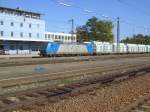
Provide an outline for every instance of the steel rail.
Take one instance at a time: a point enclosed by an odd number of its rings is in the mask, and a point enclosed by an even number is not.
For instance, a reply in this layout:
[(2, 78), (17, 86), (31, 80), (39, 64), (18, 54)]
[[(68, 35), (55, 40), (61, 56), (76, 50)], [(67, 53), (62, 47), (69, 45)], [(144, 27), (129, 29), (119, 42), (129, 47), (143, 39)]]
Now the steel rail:
[[(50, 80), (54, 80), (60, 78), (64, 78), (83, 75), (86, 76), (84, 75), (90, 74), (96, 72), (100, 72), (98, 73), (105, 74), (103, 73), (115, 70), (124, 69), (134, 67), (140, 66), (143, 64), (135, 63), (134, 64), (126, 65), (118, 65), (110, 66), (112, 68), (108, 68), (109, 66), (102, 66), (104, 67), (100, 66), (101, 67), (87, 68), (83, 69), (75, 70), (60, 72), (53, 73), (47, 74), (42, 74), (41, 76), (41, 74), (29, 76), (26, 76), (14, 78), (4, 79), (0, 80), (0, 85), (1, 85), (0, 87), (5, 86), (9, 86), (14, 85), (18, 83), (20, 84), (18, 85), (25, 84), (34, 82), (38, 82), (36, 81), (40, 82), (40, 80), (43, 81), (48, 79)], [(150, 63), (146, 64), (149, 65)]]
[(142, 54), (134, 55), (136, 54), (132, 55), (134, 54), (130, 55), (126, 54), (127, 55), (111, 55), (103, 57), (105, 56), (101, 55), (103, 56), (94, 56), (82, 58), (82, 57), (78, 59), (77, 57), (71, 57), (68, 59), (61, 59), (53, 58), (55, 59), (51, 58), (44, 58), (40, 59), (42, 58), (37, 59), (37, 58), (35, 59), (39, 60), (39, 61), (27, 59), (23, 60), (20, 61), (20, 59), (14, 60), (5, 61), (5, 60), (0, 61), (0, 67), (4, 67), (17, 66), (31, 65), (42, 64), (58, 63), (62, 63), (73, 62), (90, 61), (94, 61), (104, 59), (113, 59), (124, 58), (128, 58), (147, 57), (150, 55), (148, 54)]
[[(115, 75), (110, 75), (106, 77), (99, 77), (87, 80), (83, 80), (83, 81), (72, 84), (66, 85), (62, 87), (52, 88), (47, 89), (43, 90), (34, 91), (26, 92), (23, 94), (19, 95), (0, 98), (0, 111), (2, 112), (11, 110), (11, 111), (15, 109), (27, 107), (26, 108), (31, 107), (31, 105), (33, 105), (38, 104), (38, 105), (49, 101), (50, 103), (55, 102), (62, 99), (62, 98), (66, 98), (78, 95), (82, 93), (87, 92), (93, 90), (93, 88), (97, 88), (103, 85), (107, 85), (115, 82), (119, 82), (140, 76), (145, 75), (150, 72), (150, 66), (142, 66), (144, 67), (140, 67), (124, 72), (117, 72), (113, 74)], [(123, 79), (121, 78), (124, 77)], [(126, 79), (125, 77), (126, 75)]]

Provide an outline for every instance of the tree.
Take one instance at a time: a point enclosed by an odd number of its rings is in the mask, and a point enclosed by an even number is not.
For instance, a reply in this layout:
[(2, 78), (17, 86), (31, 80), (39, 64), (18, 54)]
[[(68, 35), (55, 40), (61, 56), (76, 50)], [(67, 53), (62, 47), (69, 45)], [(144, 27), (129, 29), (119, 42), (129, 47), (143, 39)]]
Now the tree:
[[(76, 31), (77, 29), (77, 36), (78, 42), (84, 41), (88, 41), (89, 39), (88, 31), (86, 27), (87, 26), (79, 26), (81, 27), (77, 27)], [(82, 38), (83, 37), (85, 38)]]
[(79, 39), (80, 37), (80, 40), (85, 41), (102, 41), (109, 42), (113, 42), (113, 40), (114, 36), (112, 32), (113, 26), (111, 21), (102, 20), (98, 20), (98, 18), (94, 17), (93, 17), (89, 19), (88, 20), (85, 25), (77, 27), (77, 34)]
[(127, 38), (122, 40), (121, 42), (125, 43), (138, 44), (150, 45), (150, 36), (146, 35), (145, 36), (141, 34), (137, 34), (137, 35), (132, 36), (134, 37), (127, 37)]

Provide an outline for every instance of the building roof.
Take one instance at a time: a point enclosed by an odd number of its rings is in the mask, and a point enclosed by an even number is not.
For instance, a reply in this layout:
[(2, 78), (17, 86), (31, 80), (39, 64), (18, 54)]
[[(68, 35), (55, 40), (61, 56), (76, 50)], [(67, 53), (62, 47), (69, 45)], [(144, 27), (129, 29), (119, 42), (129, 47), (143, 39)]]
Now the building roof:
[(16, 12), (25, 13), (30, 14), (39, 15), (39, 16), (43, 14), (37, 12), (27, 11), (23, 10), (18, 7), (16, 9), (12, 8), (9, 8), (0, 6), (0, 10), (6, 10)]
[[(58, 32), (45, 32), (45, 34), (49, 34), (60, 35), (68, 36), (72, 36), (72, 34), (70, 33)], [(76, 36), (76, 34), (73, 34), (73, 36)]]

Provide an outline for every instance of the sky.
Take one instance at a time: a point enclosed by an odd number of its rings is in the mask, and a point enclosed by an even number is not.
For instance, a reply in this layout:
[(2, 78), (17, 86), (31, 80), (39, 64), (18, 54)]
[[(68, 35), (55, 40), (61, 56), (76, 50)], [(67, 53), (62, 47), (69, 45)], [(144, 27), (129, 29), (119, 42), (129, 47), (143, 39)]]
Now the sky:
[[(85, 24), (88, 19), (94, 16), (98, 18), (104, 20), (102, 19), (110, 20), (113, 22), (114, 26), (113, 32), (116, 37), (116, 22), (117, 24), (116, 18), (120, 16), (120, 35), (121, 39), (125, 38), (125, 37), (140, 33), (150, 35), (150, 9), (149, 11), (150, 0), (0, 0), (0, 6), (14, 8), (19, 7), (24, 10), (26, 10), (43, 13), (42, 18), (42, 19), (46, 21), (46, 31), (55, 32), (70, 32), (71, 30), (71, 23), (68, 21), (73, 18), (75, 22), (75, 26), (80, 26)], [(107, 18), (101, 15), (104, 15), (110, 17), (108, 18)], [(69, 5), (67, 6), (69, 7), (62, 5), (63, 4), (61, 3)]]

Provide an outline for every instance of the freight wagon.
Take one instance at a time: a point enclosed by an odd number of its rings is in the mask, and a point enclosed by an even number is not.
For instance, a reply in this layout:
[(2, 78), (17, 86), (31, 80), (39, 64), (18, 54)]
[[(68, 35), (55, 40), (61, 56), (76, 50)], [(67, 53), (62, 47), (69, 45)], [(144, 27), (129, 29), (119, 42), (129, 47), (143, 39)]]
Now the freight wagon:
[(100, 42), (94, 41), (92, 42), (86, 42), (78, 44), (76, 43), (63, 43), (55, 42), (45, 43), (42, 48), (40, 52), (41, 55), (44, 56), (58, 56), (75, 55), (89, 55), (110, 54), (115, 54), (120, 53), (118, 54), (133, 53), (150, 53), (150, 45), (146, 45), (132, 44), (128, 44), (120, 43), (119, 46), (119, 53), (117, 50), (117, 45), (116, 43)]
[(64, 44), (56, 42), (49, 42), (51, 43), (46, 43), (44, 44), (42, 50), (41, 48), (41, 53), (39, 53), (43, 56), (54, 56), (69, 55), (93, 55), (94, 51), (93, 44), (91, 42), (83, 43), (85, 44), (70, 43), (72, 44), (68, 43), (64, 43)]

